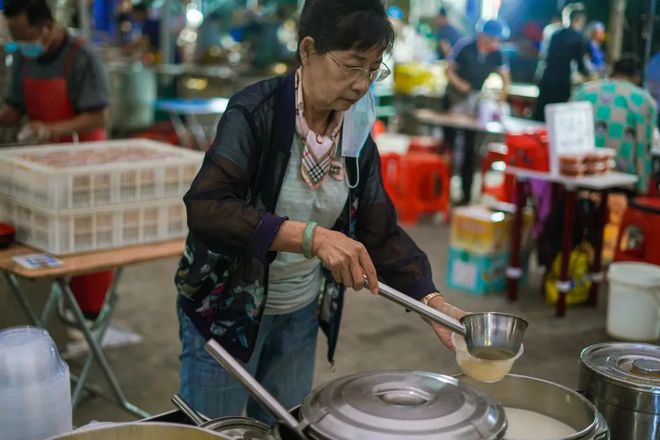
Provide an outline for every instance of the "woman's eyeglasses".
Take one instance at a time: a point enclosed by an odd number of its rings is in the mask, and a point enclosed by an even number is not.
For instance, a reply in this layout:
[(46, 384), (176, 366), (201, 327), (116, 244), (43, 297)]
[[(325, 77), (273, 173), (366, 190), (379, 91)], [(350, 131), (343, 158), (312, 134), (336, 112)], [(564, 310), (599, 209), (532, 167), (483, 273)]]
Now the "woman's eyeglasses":
[(339, 60), (331, 52), (326, 52), (329, 56), (337, 65), (343, 69), (351, 80), (358, 80), (361, 76), (366, 74), (368, 77), (370, 82), (380, 82), (387, 78), (392, 73), (386, 64), (381, 63), (381, 68), (373, 71), (358, 67), (349, 66)]

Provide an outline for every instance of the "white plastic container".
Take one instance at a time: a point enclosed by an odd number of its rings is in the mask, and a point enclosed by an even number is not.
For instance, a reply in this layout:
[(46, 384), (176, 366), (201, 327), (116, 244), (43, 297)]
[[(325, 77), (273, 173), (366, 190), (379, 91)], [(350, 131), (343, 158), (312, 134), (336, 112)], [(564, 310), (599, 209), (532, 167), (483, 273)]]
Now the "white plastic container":
[(609, 295), (606, 330), (609, 335), (617, 339), (636, 341), (656, 341), (660, 336), (660, 266), (645, 263), (627, 262), (618, 262), (611, 264), (608, 275), (609, 281)]
[(68, 365), (61, 359), (54, 343), (46, 330), (34, 327), (16, 327), (0, 331), (0, 437), (4, 440), (39, 440), (72, 431), (72, 418), (70, 376)]
[(156, 200), (171, 197), (181, 197), (189, 187), (201, 166), (205, 154), (146, 139), (124, 139), (110, 141), (90, 142), (78, 144), (61, 144), (5, 149), (0, 150), (0, 194), (14, 198), (37, 208), (53, 210), (79, 209)]
[(60, 255), (140, 244), (155, 242), (185, 237), (188, 231), (187, 226), (185, 205), (180, 197), (148, 202), (78, 210), (54, 211), (34, 207), (11, 198), (0, 198), (0, 219), (14, 225), (16, 229), (16, 239), (23, 243), (56, 255)]
[(378, 147), (379, 154), (389, 153), (393, 153), (401, 155), (404, 155), (408, 152), (411, 140), (410, 136), (397, 133), (385, 132), (377, 135), (374, 141)]

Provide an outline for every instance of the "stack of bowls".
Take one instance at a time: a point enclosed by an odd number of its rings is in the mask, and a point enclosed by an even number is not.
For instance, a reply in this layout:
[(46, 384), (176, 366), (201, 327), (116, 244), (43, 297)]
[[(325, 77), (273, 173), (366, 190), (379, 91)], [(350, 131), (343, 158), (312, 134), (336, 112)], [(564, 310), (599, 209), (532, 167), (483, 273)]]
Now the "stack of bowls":
[(46, 330), (34, 327), (16, 327), (0, 331), (0, 426), (2, 430), (0, 437), (5, 440), (24, 440), (41, 439), (72, 431), (72, 418), (69, 369), (67, 364), (61, 360), (54, 342)]

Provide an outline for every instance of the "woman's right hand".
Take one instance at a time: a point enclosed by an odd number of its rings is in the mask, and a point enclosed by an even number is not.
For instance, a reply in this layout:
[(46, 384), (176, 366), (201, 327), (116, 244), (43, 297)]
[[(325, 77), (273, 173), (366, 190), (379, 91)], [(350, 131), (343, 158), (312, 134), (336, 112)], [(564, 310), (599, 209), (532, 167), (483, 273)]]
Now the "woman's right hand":
[(355, 290), (364, 288), (364, 277), (367, 277), (369, 290), (374, 294), (378, 294), (378, 283), (376, 270), (365, 246), (361, 243), (350, 238), (344, 234), (339, 232), (317, 227), (315, 231), (312, 246), (312, 253), (320, 259), (324, 267), (330, 271), (335, 281)]

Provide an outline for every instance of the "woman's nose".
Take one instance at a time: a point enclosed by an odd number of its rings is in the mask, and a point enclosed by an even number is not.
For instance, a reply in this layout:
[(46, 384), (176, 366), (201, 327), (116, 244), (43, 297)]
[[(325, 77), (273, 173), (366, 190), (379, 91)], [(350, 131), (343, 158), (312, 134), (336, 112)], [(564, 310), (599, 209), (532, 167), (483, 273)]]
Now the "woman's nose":
[(371, 84), (370, 78), (365, 74), (366, 75), (360, 75), (360, 78), (354, 81), (353, 86), (353, 90), (359, 93), (359, 96), (362, 97), (368, 90)]

